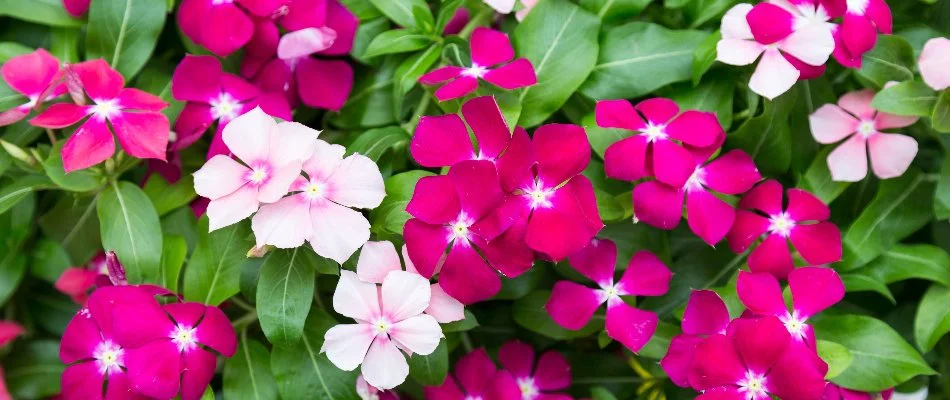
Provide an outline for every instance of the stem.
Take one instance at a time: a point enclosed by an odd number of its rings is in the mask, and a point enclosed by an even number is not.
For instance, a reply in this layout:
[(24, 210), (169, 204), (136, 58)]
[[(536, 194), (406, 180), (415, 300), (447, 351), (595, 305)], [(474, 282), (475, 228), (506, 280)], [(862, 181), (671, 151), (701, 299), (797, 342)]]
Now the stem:
[(474, 16), (470, 20), (463, 28), (459, 33), (458, 36), (464, 39), (468, 39), (476, 28), (483, 25), (488, 22), (491, 18), (493, 14), (493, 10), (487, 7), (480, 11)]
[(253, 306), (241, 299), (235, 296), (231, 298), (231, 300), (234, 304), (248, 312), (256, 311), (256, 310)]
[(52, 129), (48, 128), (47, 127), (46, 132), (50, 140), (52, 145), (54, 145), (57, 143), (57, 139), (55, 134)]
[(251, 311), (251, 312), (232, 322), (232, 324), (235, 330), (240, 330), (254, 322), (257, 321), (258, 317), (256, 311)]
[(467, 353), (471, 352), (473, 350), (473, 346), (470, 338), (467, 332), (462, 332), (460, 335), (460, 339), (463, 347)]
[(423, 94), (422, 98), (414, 110), (412, 114), (410, 121), (403, 125), (404, 130), (411, 135), (418, 124), (421, 118), (422, 114), (428, 106), (431, 100), (430, 95), (427, 93)]

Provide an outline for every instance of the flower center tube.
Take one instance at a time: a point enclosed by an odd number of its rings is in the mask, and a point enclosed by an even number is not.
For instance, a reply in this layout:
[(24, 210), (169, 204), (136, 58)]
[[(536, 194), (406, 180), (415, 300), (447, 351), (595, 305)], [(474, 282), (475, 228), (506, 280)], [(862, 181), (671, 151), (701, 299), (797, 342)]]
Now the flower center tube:
[(461, 212), (457, 218), (449, 226), (449, 241), (454, 241), (455, 244), (462, 245), (468, 245), (470, 238), (470, 227), (474, 222), (469, 218), (465, 212)]
[(178, 346), (179, 351), (184, 352), (197, 348), (196, 327), (189, 327), (178, 324), (169, 336), (173, 342)]
[(109, 340), (105, 340), (97, 345), (93, 353), (94, 358), (99, 371), (101, 374), (106, 375), (116, 372), (121, 372), (121, 369), (124, 365), (123, 359), (124, 351), (121, 347)]
[(769, 397), (766, 387), (766, 379), (764, 375), (751, 371), (747, 371), (745, 377), (736, 384), (739, 386), (739, 392), (744, 395), (747, 400), (753, 400), (768, 399)]
[(684, 185), (684, 189), (688, 192), (692, 192), (702, 190), (705, 183), (705, 177), (706, 173), (702, 167), (696, 167), (696, 168)]
[(250, 164), (250, 170), (246, 172), (245, 180), (254, 186), (260, 186), (266, 183), (271, 174), (271, 169), (269, 165), (262, 162)]
[(768, 230), (773, 233), (780, 235), (783, 237), (788, 237), (793, 229), (796, 225), (796, 223), (787, 213), (783, 212), (774, 216), (770, 217)]
[(554, 194), (554, 190), (545, 188), (542, 182), (539, 180), (535, 182), (534, 187), (523, 189), (524, 192), (530, 201), (530, 209), (545, 208), (549, 208), (553, 206), (552, 202), (550, 201), (550, 197)]
[(655, 125), (651, 122), (647, 122), (647, 126), (638, 131), (647, 138), (647, 142), (650, 143), (660, 140), (664, 140), (668, 138), (668, 136), (665, 131), (665, 125), (661, 124)]
[(91, 112), (98, 120), (102, 121), (107, 120), (119, 114), (120, 110), (117, 99), (109, 99), (107, 100), (93, 100), (96, 104), (91, 107)]
[(796, 311), (779, 318), (792, 336), (800, 340), (804, 340), (805, 336), (805, 331), (808, 326), (805, 322), (806, 318), (800, 317), (797, 311)]
[(482, 78), (488, 71), (488, 69), (473, 62), (472, 66), (462, 71), (462, 75), (465, 76), (477, 78)]
[(857, 129), (857, 133), (866, 138), (870, 137), (877, 132), (875, 127), (874, 120), (864, 120), (859, 123)]
[(521, 399), (524, 400), (532, 400), (536, 398), (540, 394), (540, 390), (539, 390), (532, 377), (525, 377), (523, 378), (518, 378), (517, 380), (518, 386), (522, 396)]
[(241, 103), (227, 92), (221, 92), (218, 97), (210, 100), (209, 103), (211, 106), (211, 112), (213, 119), (224, 121), (229, 121), (237, 117), (241, 107)]

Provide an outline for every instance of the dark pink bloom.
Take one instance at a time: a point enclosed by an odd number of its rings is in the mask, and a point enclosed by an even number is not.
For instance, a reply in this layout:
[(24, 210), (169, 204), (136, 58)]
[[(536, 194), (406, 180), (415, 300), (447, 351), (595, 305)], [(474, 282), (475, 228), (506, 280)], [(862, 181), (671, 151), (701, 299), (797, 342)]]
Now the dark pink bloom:
[(124, 88), (124, 77), (99, 58), (70, 66), (71, 71), (77, 75), (86, 95), (92, 99), (93, 105), (80, 105), (69, 103), (55, 103), (29, 122), (35, 126), (58, 129), (73, 125), (82, 120), (87, 119), (65, 143), (62, 152), (64, 170), (68, 172), (93, 166), (111, 157), (115, 151), (113, 132), (124, 150), (132, 156), (139, 158), (152, 158), (164, 160), (169, 134), (169, 121), (160, 111), (168, 105), (158, 97), (134, 88)]
[(834, 384), (829, 382), (826, 386), (823, 394), (820, 400), (873, 400), (877, 399), (886, 400), (890, 400), (894, 392), (893, 388), (880, 392), (879, 394), (856, 391), (840, 387)]
[(178, 24), (184, 34), (195, 43), (207, 49), (218, 56), (224, 57), (246, 45), (254, 32), (254, 23), (251, 16), (269, 18), (282, 7), (286, 6), (289, 0), (183, 0), (179, 6), (178, 19)]
[(18, 324), (14, 322), (0, 320), (0, 349), (6, 345), (11, 342), (23, 333), (24, 331), (23, 327)]
[(71, 16), (76, 17), (80, 17), (85, 14), (88, 10), (90, 5), (91, 0), (63, 0), (63, 5), (65, 9)]
[(747, 191), (762, 178), (751, 157), (741, 150), (733, 150), (704, 165), (696, 165), (688, 180), (680, 187), (671, 186), (656, 180), (644, 182), (634, 188), (632, 196), (636, 218), (650, 225), (663, 229), (671, 230), (679, 225), (685, 198), (687, 219), (690, 229), (710, 245), (714, 245), (724, 238), (732, 226), (735, 219), (736, 211), (730, 204), (715, 196), (712, 192), (733, 195), (738, 195)]
[(707, 336), (725, 333), (730, 321), (730, 317), (727, 307), (721, 298), (716, 292), (709, 290), (693, 290), (686, 306), (682, 320), (682, 329), (683, 333), (672, 338), (667, 352), (660, 362), (661, 366), (673, 383), (681, 387), (689, 387), (688, 377), (696, 346)]
[(655, 176), (659, 181), (674, 187), (682, 187), (693, 173), (697, 163), (706, 160), (698, 154), (693, 154), (690, 150), (713, 147), (712, 151), (701, 151), (712, 154), (725, 138), (725, 134), (714, 113), (690, 110), (682, 113), (674, 101), (663, 98), (653, 98), (641, 102), (634, 106), (626, 100), (604, 100), (597, 103), (595, 113), (597, 125), (604, 128), (618, 128), (637, 132), (637, 134), (612, 144), (605, 152), (605, 171), (609, 178), (628, 181), (636, 181), (643, 178)]
[(442, 34), (448, 36), (458, 34), (470, 20), (470, 13), (466, 7), (459, 7), (444, 28)]
[[(512, 140), (512, 132), (504, 118), (493, 96), (482, 96), (466, 101), (461, 108), (461, 117), (457, 114), (449, 114), (438, 116), (422, 116), (413, 135), (409, 150), (414, 160), (422, 166), (431, 168), (451, 166), (465, 160), (487, 160), (495, 162), (508, 147)], [(478, 144), (474, 149), (468, 132), (469, 127), (475, 136)]]
[(517, 383), (508, 371), (497, 369), (494, 363), (482, 347), (460, 358), (456, 363), (452, 372), (440, 386), (424, 386), (424, 398), (434, 400), (464, 400), (468, 399), (505, 400), (521, 400), (521, 393)]
[(68, 295), (76, 304), (84, 304), (87, 299), (89, 291), (95, 286), (97, 278), (101, 272), (82, 267), (69, 267), (62, 273), (54, 284), (55, 288), (62, 293)]
[(514, 59), (515, 53), (507, 34), (484, 27), (474, 29), (470, 44), (472, 63), (470, 67), (452, 66), (443, 66), (420, 77), (419, 82), (425, 85), (434, 85), (447, 82), (433, 93), (440, 102), (465, 96), (473, 92), (477, 89), (479, 79), (483, 79), (494, 85), (507, 90), (512, 90), (533, 85), (538, 82), (534, 68), (529, 60), (524, 58)]
[(730, 248), (737, 253), (744, 252), (760, 238), (764, 238), (758, 246), (749, 254), (748, 262), (750, 270), (754, 272), (768, 272), (783, 280), (794, 268), (793, 260), (788, 245), (789, 240), (808, 265), (820, 265), (840, 261), (842, 254), (841, 234), (837, 226), (828, 221), (830, 214), (830, 209), (815, 196), (801, 189), (791, 189), (787, 190), (788, 204), (783, 208), (782, 185), (773, 179), (760, 184), (744, 195), (739, 204), (735, 222), (727, 237)]
[(860, 68), (863, 54), (872, 49), (876, 43), (878, 32), (886, 34), (892, 33), (892, 17), (890, 9), (885, 0), (848, 0), (842, 23), (834, 32), (835, 42), (834, 57), (844, 66), (854, 68)]
[[(44, 49), (38, 49), (34, 52), (13, 57), (0, 67), (0, 73), (7, 84), (15, 91), (25, 96), (24, 103), (11, 109), (0, 112), (0, 126), (10, 125), (25, 118), (39, 103), (50, 100), (65, 93), (65, 86), (58, 84), (52, 90), (48, 90), (58, 76), (60, 69), (60, 61)], [(41, 95), (46, 98), (40, 99)]]
[(577, 330), (585, 326), (602, 303), (607, 303), (606, 330), (608, 336), (621, 343), (633, 352), (639, 351), (653, 336), (659, 319), (655, 313), (635, 308), (625, 303), (621, 296), (661, 296), (668, 291), (672, 273), (653, 253), (642, 251), (635, 253), (619, 281), (614, 280), (617, 252), (616, 244), (609, 240), (592, 239), (589, 246), (569, 257), (569, 264), (584, 276), (594, 281), (600, 288), (595, 289), (570, 281), (560, 281), (554, 284), (551, 296), (545, 307), (554, 321), (568, 329)]
[(535, 354), (531, 345), (517, 340), (505, 342), (498, 351), (499, 360), (503, 368), (510, 372), (515, 379), (521, 392), (521, 400), (528, 400), (540, 399), (549, 400), (570, 400), (571, 396), (561, 393), (550, 393), (567, 389), (571, 382), (571, 371), (570, 366), (564, 356), (555, 351), (548, 351), (542, 354), (535, 365)]

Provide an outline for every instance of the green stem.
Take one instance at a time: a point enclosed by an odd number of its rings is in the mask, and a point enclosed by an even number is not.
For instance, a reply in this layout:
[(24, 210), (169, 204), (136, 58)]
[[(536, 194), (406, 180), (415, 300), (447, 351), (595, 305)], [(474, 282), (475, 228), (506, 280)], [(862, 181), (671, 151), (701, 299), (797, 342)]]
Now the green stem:
[(467, 332), (462, 332), (460, 335), (460, 340), (462, 345), (466, 352), (467, 353), (472, 351), (473, 349), (472, 341)]
[(54, 145), (57, 143), (57, 139), (55, 134), (52, 129), (48, 128), (47, 127), (46, 132), (50, 140), (52, 145)]
[(493, 15), (494, 11), (487, 7), (486, 7), (473, 16), (470, 20), (463, 28), (458, 35), (459, 36), (464, 39), (468, 39), (476, 28), (479, 26), (482, 26), (488, 23)]
[(233, 321), (232, 324), (235, 330), (238, 331), (243, 329), (249, 325), (257, 321), (258, 317), (256, 311), (252, 311), (238, 319)]
[(249, 312), (256, 311), (256, 310), (253, 306), (236, 296), (231, 298), (232, 303), (233, 303), (244, 310)]
[(428, 93), (424, 93), (420, 101), (415, 108), (411, 115), (411, 119), (407, 123), (403, 125), (404, 130), (411, 135), (412, 135), (415, 128), (418, 124), (420, 120), (422, 115), (425, 111), (431, 101), (431, 97)]

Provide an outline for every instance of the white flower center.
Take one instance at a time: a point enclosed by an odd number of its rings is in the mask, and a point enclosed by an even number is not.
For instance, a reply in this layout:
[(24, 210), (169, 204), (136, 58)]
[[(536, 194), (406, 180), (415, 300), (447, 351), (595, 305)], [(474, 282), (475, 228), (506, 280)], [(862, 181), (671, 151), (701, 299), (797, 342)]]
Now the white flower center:
[(473, 62), (472, 66), (462, 71), (462, 75), (477, 78), (481, 78), (488, 72), (487, 68), (474, 63)]
[(796, 226), (796, 222), (790, 218), (788, 214), (784, 212), (781, 213), (770, 218), (770, 223), (768, 229), (771, 232), (780, 235), (784, 237), (788, 237), (793, 228)]
[(123, 359), (124, 351), (120, 346), (108, 340), (106, 340), (98, 344), (94, 350), (93, 354), (96, 364), (100, 373), (104, 375), (110, 374), (114, 372), (121, 372), (121, 369), (124, 365)]
[(228, 4), (233, 3), (234, 0), (212, 0), (212, 5), (217, 5)]
[[(220, 93), (218, 97), (210, 100), (209, 102), (213, 119), (225, 121), (231, 120), (237, 117), (242, 104), (228, 93)], [(215, 0), (218, 1), (230, 1), (228, 0)]]
[(535, 182), (534, 188), (527, 188), (522, 190), (526, 193), (525, 194), (531, 201), (530, 205), (531, 209), (544, 208), (549, 208), (553, 205), (550, 199), (554, 192), (553, 190), (545, 188), (542, 182), (540, 180)]
[(311, 200), (324, 197), (326, 190), (326, 186), (324, 183), (311, 181), (309, 185), (303, 190), (307, 198)]
[(521, 400), (532, 400), (536, 398), (540, 393), (540, 392), (534, 381), (534, 379), (530, 377), (526, 377), (524, 378), (520, 378), (517, 380), (518, 386), (521, 392)]
[(265, 163), (260, 163), (256, 164), (250, 164), (251, 169), (246, 173), (245, 178), (248, 182), (255, 186), (259, 186), (264, 184), (268, 179), (270, 175), (270, 167)]
[(869, 4), (869, 0), (846, 0), (847, 8), (848, 13), (860, 15), (864, 15), (866, 11)]
[(384, 317), (380, 317), (373, 325), (374, 330), (377, 335), (385, 335), (391, 330), (392, 325), (391, 321)]
[(462, 400), (483, 400), (483, 397), (481, 396), (467, 396)]
[(450, 231), (448, 239), (458, 244), (466, 245), (469, 241), (470, 235), (469, 227), (474, 223), (464, 212), (461, 212), (455, 221), (451, 223), (449, 227)]
[(758, 374), (752, 371), (747, 371), (745, 377), (736, 384), (739, 386), (739, 392), (744, 395), (747, 400), (768, 399), (768, 392), (766, 389), (766, 377), (762, 374)]
[(705, 183), (705, 171), (701, 167), (697, 167), (692, 174), (688, 179), (684, 185), (684, 189), (688, 192), (694, 192), (692, 191), (702, 190)]
[(780, 318), (780, 320), (785, 326), (791, 335), (796, 338), (802, 341), (805, 337), (805, 330), (808, 326), (805, 322), (807, 318), (801, 318), (796, 311)]
[(622, 301), (620, 296), (626, 293), (621, 289), (619, 284), (614, 284), (612, 279), (609, 281), (600, 283), (599, 298), (598, 300), (602, 303), (607, 302), (611, 302)]
[(668, 136), (665, 131), (665, 125), (662, 124), (658, 125), (654, 125), (652, 122), (648, 122), (646, 127), (638, 131), (647, 138), (648, 143), (657, 141), (658, 140), (664, 140), (668, 138)]
[(87, 309), (89, 308), (83, 308), (79, 310), (79, 315), (81, 315), (86, 318), (91, 318), (91, 315), (89, 310)]
[(169, 336), (178, 347), (179, 351), (183, 352), (192, 350), (197, 348), (196, 327), (186, 327), (182, 325), (177, 325), (176, 327)]
[(864, 137), (867, 138), (876, 133), (875, 124), (873, 120), (864, 120), (859, 123), (857, 128), (857, 132)]
[(796, 30), (815, 24), (821, 24), (830, 20), (830, 16), (828, 14), (826, 9), (821, 5), (816, 6), (809, 3), (805, 3), (796, 6), (796, 8), (799, 12), (795, 19), (793, 29)]
[(96, 104), (91, 107), (91, 113), (101, 121), (109, 119), (120, 113), (120, 110), (117, 99), (110, 99), (106, 100), (93, 100)]

